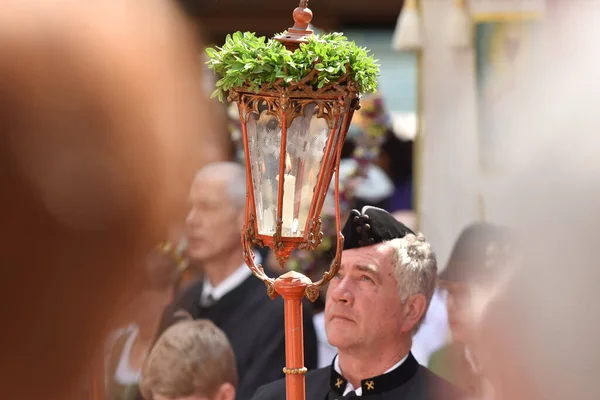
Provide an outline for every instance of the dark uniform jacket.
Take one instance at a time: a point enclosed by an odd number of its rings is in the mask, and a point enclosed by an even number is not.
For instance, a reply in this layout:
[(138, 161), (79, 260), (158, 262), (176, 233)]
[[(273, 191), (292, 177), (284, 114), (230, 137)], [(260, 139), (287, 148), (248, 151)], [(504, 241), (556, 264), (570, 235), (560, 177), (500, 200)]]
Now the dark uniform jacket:
[[(356, 399), (373, 400), (459, 400), (464, 398), (463, 393), (453, 385), (418, 364), (410, 353), (406, 361), (394, 370), (382, 375), (361, 381), (362, 395)], [(348, 395), (342, 396), (348, 380), (336, 372), (332, 364), (331, 366), (308, 372), (306, 376), (306, 400), (335, 400), (349, 398), (354, 398)], [(285, 378), (276, 382), (261, 387), (254, 396), (252, 400), (285, 400)]]

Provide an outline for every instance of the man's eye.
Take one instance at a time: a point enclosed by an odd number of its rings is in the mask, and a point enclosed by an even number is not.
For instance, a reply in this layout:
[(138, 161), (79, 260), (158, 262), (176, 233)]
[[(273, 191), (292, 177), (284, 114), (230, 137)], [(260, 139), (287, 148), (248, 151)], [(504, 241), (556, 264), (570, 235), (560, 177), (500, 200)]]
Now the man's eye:
[(373, 282), (374, 282), (372, 278), (366, 275), (362, 275), (361, 278), (362, 281)]

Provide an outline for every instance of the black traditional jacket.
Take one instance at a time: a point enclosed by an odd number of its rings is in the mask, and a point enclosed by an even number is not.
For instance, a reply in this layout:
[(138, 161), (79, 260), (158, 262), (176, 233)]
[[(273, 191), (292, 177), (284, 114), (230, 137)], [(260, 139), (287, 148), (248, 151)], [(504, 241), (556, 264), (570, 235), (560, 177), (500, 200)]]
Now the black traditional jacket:
[[(385, 374), (367, 379), (361, 381), (362, 395), (358, 398), (366, 400), (461, 400), (467, 397), (457, 388), (418, 364), (413, 355), (409, 354), (408, 358), (397, 368)], [(336, 372), (332, 366), (310, 371), (306, 375), (306, 400), (339, 400), (347, 398), (342, 395), (348, 381), (344, 377)], [(256, 393), (252, 400), (285, 400), (285, 378), (261, 387)]]

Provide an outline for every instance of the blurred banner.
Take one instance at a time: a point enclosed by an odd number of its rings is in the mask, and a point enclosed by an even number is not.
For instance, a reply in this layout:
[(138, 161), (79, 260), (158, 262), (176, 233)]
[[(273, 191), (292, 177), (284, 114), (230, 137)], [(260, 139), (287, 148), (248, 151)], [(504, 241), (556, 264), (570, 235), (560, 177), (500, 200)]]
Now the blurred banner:
[(502, 218), (518, 229), (523, 263), (511, 279), (493, 295), (481, 324), (481, 360), (487, 375), (496, 388), (496, 399), (600, 399), (600, 386), (597, 381), (597, 372), (600, 368), (598, 349), (600, 337), (600, 305), (597, 300), (600, 275), (596, 252), (599, 230), (597, 207), (600, 201), (600, 138), (597, 134), (600, 124), (600, 114), (596, 111), (600, 90), (600, 79), (597, 73), (600, 63), (596, 45), (600, 36), (600, 1), (557, 1), (548, 26), (546, 41), (553, 44), (544, 49), (543, 58), (530, 66), (527, 76), (521, 83), (510, 110), (505, 148), (511, 149), (503, 154), (508, 168), (496, 182), (496, 192), (488, 196), (503, 211)]

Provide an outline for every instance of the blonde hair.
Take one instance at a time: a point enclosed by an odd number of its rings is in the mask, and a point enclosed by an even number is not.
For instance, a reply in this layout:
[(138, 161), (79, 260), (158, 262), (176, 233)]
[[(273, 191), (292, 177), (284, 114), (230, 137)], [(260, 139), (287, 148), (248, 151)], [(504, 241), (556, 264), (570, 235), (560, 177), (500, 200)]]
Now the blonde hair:
[(196, 395), (212, 397), (223, 384), (228, 382), (237, 387), (237, 371), (233, 351), (225, 334), (209, 320), (196, 320), (179, 322), (167, 329), (158, 340), (148, 357), (144, 365), (140, 382), (140, 391), (145, 398), (151, 399), (154, 394), (175, 398)]

